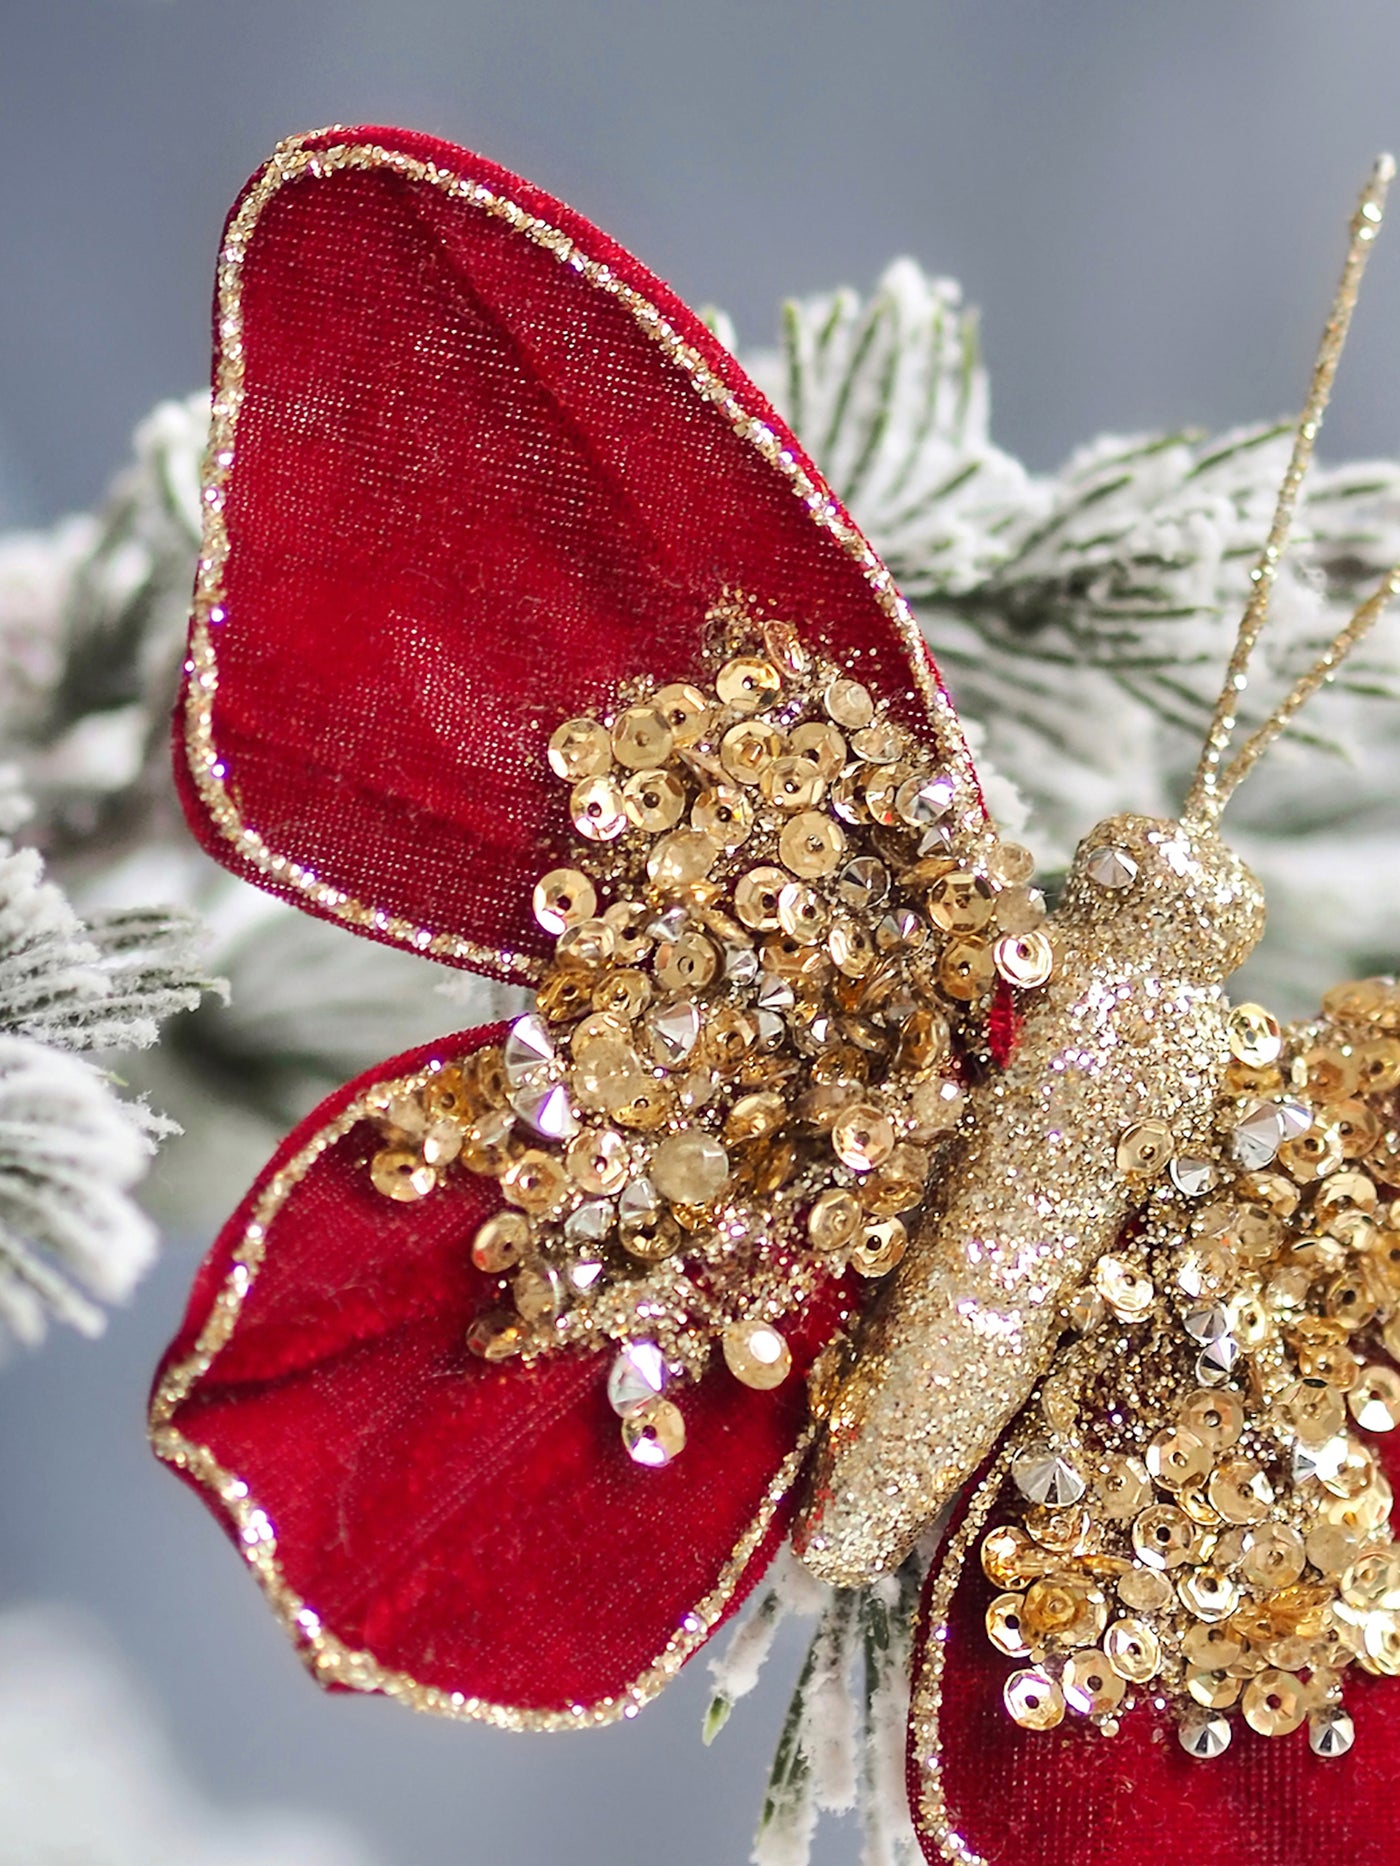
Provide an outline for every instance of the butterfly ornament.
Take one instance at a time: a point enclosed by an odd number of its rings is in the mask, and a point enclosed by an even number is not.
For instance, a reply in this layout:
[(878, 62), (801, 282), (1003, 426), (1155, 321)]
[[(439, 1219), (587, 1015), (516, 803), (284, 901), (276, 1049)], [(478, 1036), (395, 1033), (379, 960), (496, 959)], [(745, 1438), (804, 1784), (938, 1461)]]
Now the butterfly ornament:
[(336, 129), (284, 143), (234, 204), (219, 258), (204, 531), (174, 751), (186, 811), (205, 847), (237, 875), (365, 936), (534, 991), (511, 1023), (447, 1036), (351, 1082), (291, 1133), (214, 1245), (153, 1389), (153, 1447), (215, 1510), (319, 1683), (516, 1729), (561, 1730), (633, 1715), (717, 1631), (788, 1538), (817, 1577), (856, 1589), (901, 1566), (952, 1511), (919, 1608), (909, 1728), (910, 1812), (929, 1861), (1177, 1866), (1211, 1851), (1268, 1866), (1385, 1861), (1400, 1771), (1400, 1553), (1391, 1534), (1387, 1442), (1400, 1411), (1400, 986), (1379, 978), (1330, 990), (1317, 1019), (1287, 1028), (1225, 987), (1264, 929), (1261, 889), (1219, 835), (1230, 794), (1400, 586), (1397, 569), (1242, 746), (1235, 717), (1391, 172), (1382, 162), (1365, 191), (1285, 481), (1196, 777), (1176, 821), (1116, 816), (1088, 832), (1051, 911), (1025, 852), (990, 821), (959, 719), (895, 584), (800, 446), (712, 334), (625, 251), (565, 206), (474, 155), (404, 131)]

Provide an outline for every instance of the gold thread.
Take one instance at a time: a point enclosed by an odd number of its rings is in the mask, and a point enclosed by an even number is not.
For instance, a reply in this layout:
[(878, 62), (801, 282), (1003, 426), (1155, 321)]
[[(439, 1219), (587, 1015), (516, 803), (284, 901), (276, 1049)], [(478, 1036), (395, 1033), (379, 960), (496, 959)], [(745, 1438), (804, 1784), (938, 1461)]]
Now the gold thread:
[(500, 219), (596, 287), (614, 297), (710, 405), (783, 476), (812, 518), (854, 559), (905, 650), (914, 687), (923, 700), (938, 751), (951, 768), (958, 788), (958, 812), (965, 835), (979, 843), (990, 834), (969, 751), (952, 702), (932, 674), (917, 625), (887, 570), (824, 485), (801, 467), (767, 424), (750, 415), (738, 398), (650, 302), (599, 261), (589, 258), (570, 237), (508, 198), (437, 165), (372, 143), (308, 150), (308, 135), (283, 142), (239, 203), (226, 233), (218, 264), (218, 344), (210, 437), (203, 474), (203, 534), (192, 613), (185, 710), (186, 755), (192, 776), (210, 818), (242, 859), (280, 887), (301, 894), (321, 913), (417, 952), (529, 983), (539, 979), (542, 960), (422, 927), (331, 886), (307, 867), (274, 850), (242, 817), (227, 781), (228, 773), (214, 740), (212, 719), (219, 678), (212, 629), (226, 624), (225, 569), (229, 546), (224, 510), (235, 459), (238, 418), (245, 395), (241, 277), (252, 238), (266, 206), (286, 184), (348, 171), (388, 170)]
[(960, 1866), (988, 1866), (988, 1862), (955, 1831), (944, 1787), (940, 1726), (943, 1680), (949, 1635), (949, 1613), (969, 1552), (989, 1516), (1016, 1454), (1016, 1446), (1009, 1442), (971, 1497), (964, 1520), (942, 1554), (930, 1591), (924, 1622), (924, 1663), (914, 1684), (910, 1713), (910, 1741), (919, 1779), (919, 1829), (936, 1843), (943, 1858)]
[(259, 1195), (223, 1282), (191, 1352), (161, 1374), (151, 1401), (148, 1433), (157, 1456), (192, 1477), (214, 1496), (237, 1532), (237, 1544), (279, 1620), (294, 1641), (302, 1661), (320, 1684), (386, 1695), (416, 1710), (518, 1730), (548, 1731), (601, 1725), (632, 1715), (660, 1691), (713, 1632), (799, 1474), (813, 1435), (809, 1425), (770, 1482), (759, 1510), (732, 1551), (711, 1591), (686, 1616), (658, 1654), (622, 1693), (557, 1711), (525, 1710), (423, 1683), (405, 1672), (385, 1667), (368, 1651), (348, 1645), (325, 1626), (316, 1610), (286, 1582), (277, 1555), (277, 1531), (270, 1515), (243, 1479), (220, 1464), (209, 1448), (186, 1436), (172, 1422), (176, 1411), (230, 1339), (265, 1258), (269, 1229), (290, 1196), (326, 1151), (360, 1122), (381, 1114), (391, 1101), (421, 1089), (437, 1071), (432, 1066), (413, 1075), (373, 1084), (319, 1131), (271, 1178)]

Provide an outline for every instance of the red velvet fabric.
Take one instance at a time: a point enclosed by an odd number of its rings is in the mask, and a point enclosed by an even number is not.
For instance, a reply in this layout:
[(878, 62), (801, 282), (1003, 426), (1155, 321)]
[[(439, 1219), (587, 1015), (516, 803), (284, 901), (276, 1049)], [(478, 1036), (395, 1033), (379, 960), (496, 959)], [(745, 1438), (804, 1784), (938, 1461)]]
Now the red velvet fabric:
[[(676, 1396), (688, 1426), (685, 1453), (664, 1470), (641, 1469), (627, 1457), (604, 1388), (613, 1353), (563, 1354), (538, 1366), (488, 1365), (468, 1354), (463, 1337), (472, 1316), (495, 1300), (499, 1282), (473, 1269), (467, 1247), (476, 1227), (500, 1202), (494, 1182), (463, 1173), (419, 1204), (397, 1204), (375, 1191), (366, 1172), (377, 1131), (363, 1123), (323, 1154), (270, 1226), (265, 1259), (231, 1338), (175, 1415), (174, 1425), (242, 1479), (275, 1526), (282, 1574), (339, 1638), (423, 1683), (523, 1709), (560, 1710), (618, 1695), (656, 1659), (689, 1610), (710, 1592), (806, 1420), (804, 1371), (837, 1322), (840, 1294), (834, 1287), (787, 1331), (796, 1368), (783, 1387), (765, 1394), (740, 1386), (722, 1367)], [(261, 1184), (367, 1083), (465, 1053), (501, 1033), (490, 1029), (448, 1039), (384, 1067), (333, 1097), (290, 1137), (210, 1254), (167, 1363), (188, 1351), (208, 1313)], [(761, 1572), (788, 1523), (782, 1509), (735, 1597)]]
[[(213, 733), (242, 816), (272, 848), (344, 891), (419, 925), (523, 953), (544, 954), (549, 943), (529, 911), (534, 879), (566, 851), (566, 788), (545, 771), (544, 744), (564, 716), (612, 701), (628, 676), (677, 680), (696, 674), (703, 616), (727, 586), (803, 626), (806, 638), (855, 663), (919, 727), (906, 650), (852, 557), (814, 522), (787, 482), (694, 387), (615, 297), (482, 208), (380, 168), (288, 182), (262, 209), (241, 268), (244, 393), (225, 508), (230, 543)], [(368, 128), (323, 136), (318, 146), (372, 143), (423, 159), (512, 197), (644, 295), (799, 462), (804, 453), (723, 348), (657, 278), (579, 215), (476, 155), (400, 131)], [(176, 765), (194, 828), (214, 855), (261, 886), (279, 885), (241, 860), (201, 808), (178, 743)]]
[[(1231, 1749), (1212, 1762), (1196, 1761), (1180, 1748), (1171, 1719), (1144, 1706), (1126, 1716), (1118, 1737), (1099, 1740), (1070, 1713), (1055, 1732), (1022, 1732), (1005, 1713), (1001, 1687), (1016, 1663), (996, 1653), (985, 1635), (984, 1614), (996, 1591), (984, 1578), (974, 1550), (955, 1594), (947, 1653), (941, 1723), (945, 1790), (955, 1830), (991, 1866), (1197, 1866), (1209, 1859), (1235, 1866), (1394, 1866), (1400, 1855), (1396, 1810), (1400, 1794), (1400, 1687), (1352, 1668), (1346, 1675), (1346, 1700), (1356, 1724), (1356, 1744), (1346, 1758), (1322, 1761), (1311, 1754), (1305, 1727), (1285, 1738), (1259, 1737), (1235, 1714)], [(909, 1778), (911, 1805), (918, 1826), (919, 1767), (911, 1745)], [(916, 1646), (916, 1674), (921, 1671), (927, 1648), (927, 1591)], [(1378, 1445), (1393, 1480), (1400, 1475), (1400, 1457), (1384, 1440)], [(920, 1836), (931, 1866), (943, 1858), (930, 1836)]]

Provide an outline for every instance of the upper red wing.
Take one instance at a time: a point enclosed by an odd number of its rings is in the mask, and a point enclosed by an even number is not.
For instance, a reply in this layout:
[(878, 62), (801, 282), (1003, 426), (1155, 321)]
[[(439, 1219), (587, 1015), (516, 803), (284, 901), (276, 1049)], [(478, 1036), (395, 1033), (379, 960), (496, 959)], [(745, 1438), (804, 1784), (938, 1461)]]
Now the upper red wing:
[(205, 493), (206, 529), (176, 760), (189, 813), (206, 847), (239, 874), (366, 933), (504, 976), (530, 977), (549, 943), (528, 912), (532, 882), (567, 847), (564, 792), (545, 776), (544, 745), (561, 719), (611, 702), (631, 675), (677, 680), (697, 673), (706, 613), (727, 588), (785, 620), (888, 696), (960, 776), (967, 821), (981, 808), (958, 724), (887, 574), (734, 360), (656, 278), (579, 215), (478, 157), (426, 138), (378, 129), (329, 132), (285, 147), (250, 183), (227, 225), (216, 304), (215, 413)]
[(191, 1480), (228, 1529), (322, 1682), (388, 1691), (424, 1708), (497, 1720), (569, 1725), (612, 1715), (652, 1694), (705, 1639), (763, 1570), (787, 1524), (807, 1418), (804, 1372), (840, 1320), (840, 1292), (833, 1285), (785, 1328), (795, 1368), (783, 1386), (763, 1393), (739, 1385), (722, 1366), (674, 1394), (687, 1423), (686, 1448), (667, 1469), (644, 1469), (628, 1459), (605, 1390), (612, 1353), (559, 1353), (532, 1365), (483, 1363), (465, 1348), (470, 1319), (498, 1299), (497, 1282), (472, 1267), (469, 1241), (500, 1199), (495, 1182), (463, 1171), (414, 1204), (395, 1203), (373, 1189), (367, 1166), (379, 1133), (360, 1113), (367, 1089), (500, 1038), (488, 1029), (449, 1039), (379, 1069), (329, 1100), (289, 1138), (222, 1235), (198, 1277), (187, 1316), (157, 1378), (152, 1417), (155, 1447)]

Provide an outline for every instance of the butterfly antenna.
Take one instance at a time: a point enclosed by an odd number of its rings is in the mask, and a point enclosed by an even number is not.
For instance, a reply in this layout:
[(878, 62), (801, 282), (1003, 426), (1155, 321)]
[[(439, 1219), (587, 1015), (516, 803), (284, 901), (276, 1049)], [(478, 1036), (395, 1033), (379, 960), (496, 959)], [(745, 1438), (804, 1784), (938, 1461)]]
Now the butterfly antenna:
[(1325, 654), (1224, 774), (1221, 768), (1232, 739), (1252, 653), (1268, 617), (1270, 598), (1333, 383), (1370, 251), (1381, 223), (1385, 196), (1395, 172), (1394, 159), (1384, 154), (1376, 162), (1351, 220), (1348, 253), (1320, 342), (1306, 400), (1295, 430), (1288, 466), (1281, 483), (1268, 536), (1251, 574), (1252, 587), (1202, 752), (1182, 813), (1186, 820), (1216, 824), (1230, 791), (1375, 619), (1394, 590), (1393, 572), (1354, 617)]

